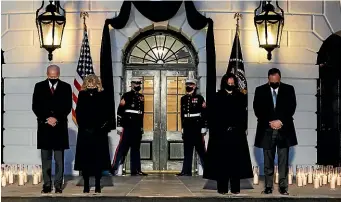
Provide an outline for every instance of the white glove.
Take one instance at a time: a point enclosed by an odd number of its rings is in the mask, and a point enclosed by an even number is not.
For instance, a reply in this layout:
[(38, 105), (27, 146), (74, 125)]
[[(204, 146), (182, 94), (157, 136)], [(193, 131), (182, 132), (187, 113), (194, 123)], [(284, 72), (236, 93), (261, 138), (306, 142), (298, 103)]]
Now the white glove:
[(116, 130), (117, 130), (117, 134), (120, 135), (123, 133), (123, 128), (121, 127), (117, 127)]
[(206, 128), (202, 128), (201, 131), (202, 134), (206, 134), (207, 130)]

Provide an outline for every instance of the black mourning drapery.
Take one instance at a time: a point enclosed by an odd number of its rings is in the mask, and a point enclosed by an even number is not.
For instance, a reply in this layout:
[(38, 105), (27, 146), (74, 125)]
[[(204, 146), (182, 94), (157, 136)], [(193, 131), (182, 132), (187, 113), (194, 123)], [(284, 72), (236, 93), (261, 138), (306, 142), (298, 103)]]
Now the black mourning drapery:
[[(110, 25), (115, 29), (121, 29), (125, 27), (129, 19), (131, 11), (131, 4), (133, 4), (142, 15), (153, 22), (159, 22), (168, 20), (175, 16), (182, 3), (184, 3), (188, 22), (191, 27), (196, 30), (200, 30), (208, 26), (206, 41), (206, 54), (207, 70), (206, 93), (206, 99), (208, 111), (209, 121), (213, 118), (210, 108), (214, 98), (216, 89), (216, 60), (214, 40), (213, 25), (213, 19), (207, 18), (199, 13), (196, 9), (192, 1), (124, 1), (121, 7), (119, 15), (114, 18), (106, 20), (103, 30), (100, 61), (100, 71), (103, 87), (107, 91), (109, 98), (114, 104), (114, 95), (113, 74), (112, 67), (111, 48), (109, 26)], [(112, 129), (115, 129), (116, 125), (115, 116), (115, 106), (112, 110), (113, 114), (113, 124)]]

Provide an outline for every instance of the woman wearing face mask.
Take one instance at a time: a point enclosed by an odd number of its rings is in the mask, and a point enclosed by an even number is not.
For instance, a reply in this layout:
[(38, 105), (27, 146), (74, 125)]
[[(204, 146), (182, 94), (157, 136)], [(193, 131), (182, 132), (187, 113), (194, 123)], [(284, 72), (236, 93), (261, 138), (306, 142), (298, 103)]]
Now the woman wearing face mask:
[(82, 171), (84, 182), (84, 193), (89, 193), (90, 189), (89, 184), (89, 176), (95, 176), (95, 193), (101, 193), (100, 179), (102, 175), (102, 171), (109, 170), (111, 169), (108, 139), (108, 131), (107, 124), (110, 119), (110, 114), (108, 113), (107, 106), (109, 103), (106, 102), (102, 85), (100, 79), (95, 75), (91, 74), (85, 78), (78, 96), (78, 100), (76, 110), (76, 118), (78, 126), (78, 131), (76, 151), (75, 162), (75, 170)]
[(231, 193), (236, 194), (240, 194), (240, 179), (249, 178), (253, 178), (252, 168), (249, 151), (246, 134), (246, 113), (247, 103), (244, 94), (239, 91), (238, 86), (237, 79), (234, 74), (228, 73), (222, 77), (220, 90), (216, 94), (214, 106), (215, 119), (210, 134), (204, 171), (204, 178), (218, 181), (217, 182), (218, 193), (225, 194), (229, 192), (229, 181), (231, 185)]

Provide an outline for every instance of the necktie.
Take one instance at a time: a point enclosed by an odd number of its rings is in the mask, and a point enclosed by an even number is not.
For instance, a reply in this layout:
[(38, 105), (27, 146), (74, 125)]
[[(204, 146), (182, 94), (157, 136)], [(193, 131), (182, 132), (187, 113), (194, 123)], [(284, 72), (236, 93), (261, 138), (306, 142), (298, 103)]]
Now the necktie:
[(276, 108), (276, 104), (277, 94), (275, 90), (273, 90), (272, 97), (273, 95), (273, 100), (274, 108)]
[(54, 94), (54, 90), (55, 92), (53, 85), (50, 90), (51, 90), (52, 96)]

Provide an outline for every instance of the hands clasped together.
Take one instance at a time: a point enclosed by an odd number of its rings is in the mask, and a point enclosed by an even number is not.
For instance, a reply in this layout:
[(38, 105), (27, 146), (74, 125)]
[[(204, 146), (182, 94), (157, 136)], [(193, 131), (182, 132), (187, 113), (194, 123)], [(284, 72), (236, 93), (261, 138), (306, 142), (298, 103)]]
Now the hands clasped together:
[(53, 127), (56, 126), (57, 122), (58, 122), (56, 118), (52, 117), (50, 117), (46, 119), (46, 123)]
[(283, 125), (281, 121), (279, 120), (275, 120), (270, 122), (269, 123), (270, 127), (275, 130), (277, 130), (281, 129)]

